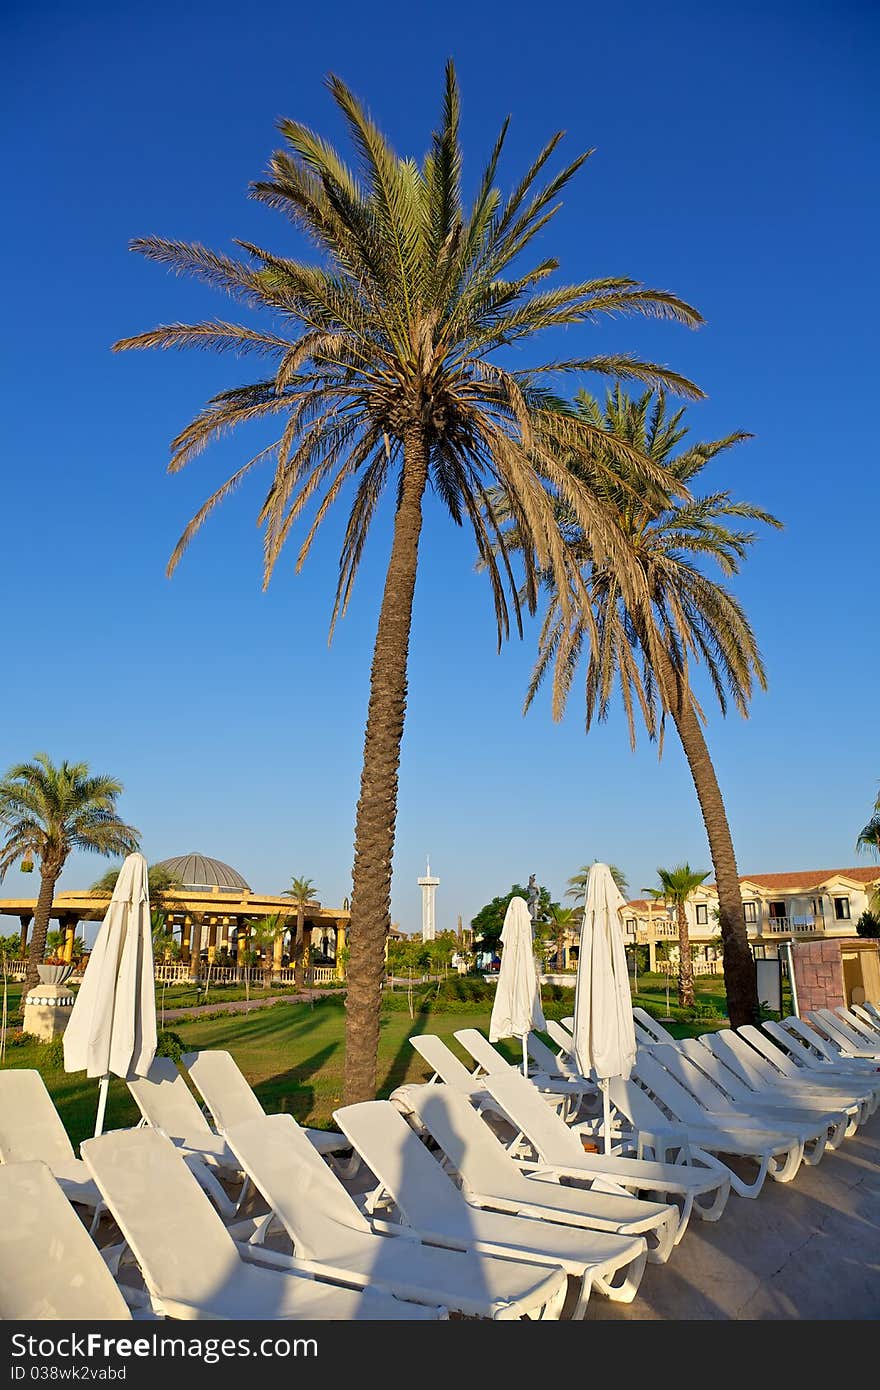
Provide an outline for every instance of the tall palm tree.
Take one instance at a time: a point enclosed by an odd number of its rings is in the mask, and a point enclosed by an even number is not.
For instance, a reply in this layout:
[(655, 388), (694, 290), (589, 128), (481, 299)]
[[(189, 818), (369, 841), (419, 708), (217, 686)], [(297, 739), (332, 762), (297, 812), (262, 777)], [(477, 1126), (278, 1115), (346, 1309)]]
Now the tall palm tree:
[(692, 1007), (695, 1001), (693, 964), (692, 960), (686, 911), (686, 904), (695, 890), (707, 879), (709, 873), (699, 873), (691, 869), (687, 862), (671, 870), (658, 868), (657, 873), (661, 884), (660, 888), (649, 890), (651, 898), (664, 902), (666, 906), (675, 908), (678, 932), (679, 957), (678, 980), (678, 1002), (681, 1007)]
[[(558, 196), (588, 156), (582, 154), (550, 178), (544, 173), (562, 135), (553, 136), (506, 199), (494, 183), (508, 124), (503, 126), (468, 210), (462, 202), (458, 82), (448, 65), (442, 119), (421, 164), (396, 154), (359, 101), (336, 75), (327, 82), (355, 148), (356, 166), (352, 169), (326, 140), (292, 119), (278, 125), (286, 145), (272, 156), (267, 176), (252, 186), (253, 197), (284, 214), (317, 249), (320, 263), (310, 264), (240, 241), (245, 259), (158, 237), (136, 240), (133, 249), (269, 315), (266, 326), (215, 321), (167, 325), (114, 344), (116, 350), (191, 347), (256, 356), (268, 364), (258, 379), (217, 394), (173, 442), (169, 470), (176, 473), (216, 438), (250, 421), (274, 425), (272, 442), (262, 447), (214, 492), (188, 524), (170, 560), (170, 572), (209, 514), (257, 465), (271, 460), (274, 472), (258, 519), (265, 529), (264, 582), (268, 580), (294, 524), (314, 505), (313, 519), (296, 558), (299, 569), (337, 498), (351, 498), (330, 631), (346, 609), (371, 524), (384, 494), (391, 493), (393, 532), (375, 639), (355, 835), (346, 1021), (345, 1103), (375, 1095), (380, 995), (390, 903), (400, 748), (405, 717), (409, 639), (425, 494), (430, 488), (456, 524), (470, 523), (489, 577), (500, 643), (509, 630), (510, 609), (521, 632), (521, 603), (504, 544), (492, 552), (499, 531), (486, 489), (502, 483), (513, 503), (525, 547), (525, 605), (535, 610), (538, 568), (560, 569), (563, 551), (548, 487), (562, 495), (600, 552), (616, 537), (596, 493), (559, 464), (562, 443), (605, 437), (588, 419), (561, 411), (551, 383), (567, 373), (608, 372), (700, 396), (699, 390), (679, 375), (626, 354), (539, 362), (526, 369), (499, 363), (498, 349), (523, 348), (539, 330), (592, 323), (608, 312), (650, 315), (698, 326), (698, 312), (666, 291), (649, 289), (628, 278), (610, 277), (548, 289), (542, 284), (558, 267), (549, 255), (523, 267), (523, 252), (559, 210)], [(657, 470), (628, 446), (610, 440), (607, 447), (653, 475)]]
[[(755, 684), (766, 689), (766, 675), (752, 628), (741, 605), (723, 585), (703, 572), (709, 560), (727, 577), (736, 574), (756, 535), (731, 521), (757, 521), (776, 528), (782, 524), (765, 510), (734, 500), (726, 489), (680, 500), (635, 474), (626, 458), (608, 449), (598, 435), (590, 453), (568, 464), (589, 478), (613, 515), (631, 563), (622, 574), (613, 554), (599, 555), (562, 500), (557, 508), (571, 566), (569, 601), (563, 601), (554, 575), (545, 575), (549, 600), (525, 707), (529, 707), (546, 673), (553, 668), (553, 717), (562, 716), (579, 661), (586, 645), (586, 727), (606, 716), (613, 691), (618, 683), (634, 744), (636, 715), (639, 711), (650, 735), (662, 741), (666, 715), (672, 719), (687, 759), (706, 829), (717, 886), (725, 984), (732, 1027), (754, 1021), (758, 1014), (756, 971), (747, 936), (734, 848), (724, 802), (702, 727), (703, 713), (690, 682), (690, 665), (704, 661), (720, 710), (726, 714), (729, 698), (745, 718)], [(744, 432), (681, 447), (687, 433), (683, 408), (668, 414), (664, 392), (630, 398), (618, 383), (603, 403), (583, 392), (576, 398), (579, 417), (643, 453), (688, 491), (708, 463), (747, 437)], [(589, 594), (572, 621), (569, 615), (576, 591)], [(633, 564), (641, 582), (633, 584)]]
[(879, 793), (874, 805), (874, 812), (857, 836), (856, 845), (857, 851), (868, 851), (880, 856), (880, 795)]
[(297, 913), (294, 952), (294, 984), (296, 988), (303, 988), (305, 980), (304, 959), (304, 911), (306, 903), (314, 898), (317, 890), (312, 880), (304, 877), (293, 877), (290, 888), (285, 890), (283, 895), (292, 897), (295, 901)]
[(32, 762), (15, 765), (0, 779), (0, 827), (7, 835), (0, 847), (0, 882), (14, 862), (28, 854), (40, 859), (41, 886), (35, 909), (24, 993), (39, 982), (37, 967), (43, 960), (56, 883), (72, 850), (77, 849), (108, 856), (127, 854), (138, 848), (139, 832), (117, 817), (116, 800), (123, 790), (122, 784), (109, 776), (90, 774), (87, 763), (55, 765), (46, 753), (37, 753)]
[[(583, 903), (585, 900), (591, 865), (582, 865), (573, 876), (567, 880), (567, 887), (566, 896), (572, 898), (577, 903)], [(609, 869), (616, 886), (625, 898), (628, 892), (628, 882), (625, 875), (621, 869), (614, 865), (608, 865)]]

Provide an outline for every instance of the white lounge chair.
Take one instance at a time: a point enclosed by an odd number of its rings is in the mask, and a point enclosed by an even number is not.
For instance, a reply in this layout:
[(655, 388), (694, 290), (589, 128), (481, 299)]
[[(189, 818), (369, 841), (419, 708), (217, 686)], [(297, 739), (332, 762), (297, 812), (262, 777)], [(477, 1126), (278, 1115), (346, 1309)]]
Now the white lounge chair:
[(865, 1035), (873, 1041), (880, 1039), (880, 1018), (876, 1018), (862, 1005), (854, 1003), (848, 1009), (841, 1006), (838, 1010), (842, 1017), (847, 1017), (860, 1025)]
[[(555, 1053), (535, 1032), (530, 1032), (527, 1037), (527, 1050), (537, 1072), (556, 1079), (583, 1081), (573, 1061), (566, 1052), (561, 1054)], [(554, 1020), (546, 1020), (545, 1027), (546, 1034), (553, 1039), (552, 1027)]]
[[(554, 1105), (558, 1104), (557, 1097), (566, 1102), (565, 1108), (568, 1113), (576, 1112), (584, 1097), (594, 1098), (598, 1092), (595, 1084), (580, 1076), (567, 1078), (540, 1071), (530, 1074), (531, 1083), (546, 1097), (552, 1096)], [(478, 1078), (501, 1071), (511, 1069), (511, 1065), (485, 1036), (477, 1028), (467, 1028), (454, 1031), (455, 1038), (477, 1063), (473, 1075)], [(515, 1068), (521, 1074), (521, 1068)]]
[[(595, 1188), (561, 1185), (551, 1169), (542, 1169), (541, 1178), (526, 1176), (498, 1137), (466, 1099), (445, 1086), (403, 1086), (392, 1094), (391, 1100), (418, 1130), (429, 1136), (444, 1155), (444, 1164), (455, 1176), (468, 1203), (477, 1207), (590, 1230), (645, 1236), (649, 1262), (665, 1264), (677, 1239), (680, 1222), (678, 1207), (665, 1201), (639, 1199), (608, 1175), (597, 1179)], [(552, 1122), (562, 1123), (533, 1090), (536, 1103), (543, 1106)], [(505, 1080), (501, 1072), (487, 1078), (487, 1084)], [(519, 1079), (528, 1088), (531, 1083), (520, 1075)]]
[(38, 1320), (78, 1321), (129, 1320), (132, 1314), (104, 1260), (46, 1163), (39, 1161), (5, 1162), (0, 1168), (0, 1319), (25, 1323)]
[(396, 1234), (378, 1234), (289, 1113), (249, 1120), (227, 1130), (227, 1138), (252, 1183), (272, 1209), (251, 1240), (271, 1259), (265, 1240), (278, 1225), (286, 1233), (299, 1264), (321, 1277), (357, 1288), (372, 1288), (410, 1301), (444, 1305), (461, 1315), (494, 1319), (559, 1316), (567, 1294), (567, 1279), (561, 1268), (556, 1272), (540, 1266), (421, 1244), (402, 1226)]
[[(228, 1051), (211, 1049), (186, 1053), (182, 1059), (191, 1079), (207, 1105), (219, 1134), (224, 1135), (232, 1127), (265, 1116), (265, 1110), (240, 1068)], [(350, 1146), (344, 1136), (330, 1131), (301, 1127), (318, 1153), (328, 1155), (350, 1151)]]
[[(375, 1229), (393, 1229), (392, 1213), (425, 1240), (451, 1248), (554, 1266), (560, 1265), (576, 1284), (577, 1300), (572, 1316), (581, 1317), (593, 1286), (615, 1301), (631, 1301), (639, 1286), (648, 1254), (644, 1238), (580, 1230), (471, 1206), (394, 1105), (387, 1101), (372, 1101), (345, 1107), (335, 1112), (334, 1119), (377, 1179), (377, 1187), (367, 1203)], [(381, 1209), (392, 1208), (386, 1220)]]
[(535, 1157), (530, 1160), (517, 1159), (522, 1168), (538, 1177), (548, 1172), (556, 1178), (598, 1184), (610, 1182), (636, 1195), (649, 1195), (663, 1201), (681, 1201), (681, 1207), (675, 1244), (680, 1242), (693, 1210), (704, 1220), (717, 1221), (722, 1214), (730, 1192), (730, 1179), (725, 1167), (707, 1155), (690, 1161), (686, 1148), (681, 1147), (681, 1162), (667, 1163), (625, 1155), (586, 1152), (575, 1131), (560, 1121), (545, 1105), (539, 1103), (524, 1078), (497, 1075), (488, 1079), (487, 1084), (516, 1134), (514, 1144), (525, 1138)]
[(639, 1006), (634, 1006), (632, 1011), (635, 1025), (640, 1025), (643, 1033), (647, 1039), (656, 1044), (676, 1044), (677, 1041), (668, 1030), (645, 1010)]
[(856, 1075), (871, 1078), (872, 1083), (880, 1083), (880, 1063), (864, 1057), (845, 1056), (806, 1020), (792, 1016), (778, 1022), (768, 1021), (763, 1024), (764, 1029), (785, 1046), (787, 1038), (799, 1046), (796, 1050), (797, 1060), (803, 1060), (810, 1068), (822, 1070), (830, 1066), (836, 1074)]
[(84, 1206), (92, 1213), (92, 1230), (97, 1227), (102, 1209), (100, 1195), (82, 1161), (77, 1158), (66, 1130), (39, 1072), (31, 1069), (3, 1068), (0, 1072), (0, 1164), (15, 1163), (37, 1160), (47, 1164), (69, 1201)]
[(866, 1038), (835, 1012), (824, 1007), (807, 1014), (809, 1021), (837, 1047), (843, 1056), (865, 1057), (880, 1062), (880, 1038), (873, 1040)]
[(231, 1179), (241, 1176), (237, 1162), (222, 1136), (214, 1132), (173, 1060), (167, 1057), (155, 1057), (146, 1076), (128, 1080), (127, 1085), (139, 1108), (143, 1124), (160, 1129), (181, 1150), (196, 1155)]
[(711, 1057), (701, 1045), (692, 1040), (693, 1047), (659, 1045), (653, 1051), (653, 1056), (692, 1094), (708, 1114), (720, 1116), (724, 1122), (767, 1129), (777, 1125), (796, 1135), (804, 1145), (803, 1161), (812, 1167), (819, 1162), (827, 1147), (836, 1148), (843, 1138), (847, 1123), (847, 1116), (842, 1111), (814, 1110), (789, 1103), (762, 1102), (751, 1092), (744, 1097), (736, 1082), (725, 1078), (718, 1063), (712, 1066)]
[[(614, 1077), (609, 1080), (611, 1102), (624, 1108), (634, 1126), (661, 1132), (665, 1124), (684, 1131), (691, 1146), (713, 1154), (723, 1163), (726, 1155), (754, 1162), (757, 1170), (750, 1182), (725, 1163), (734, 1190), (743, 1197), (756, 1198), (768, 1175), (781, 1182), (790, 1181), (797, 1173), (803, 1157), (803, 1144), (793, 1133), (768, 1126), (764, 1129), (725, 1122), (719, 1117), (709, 1115), (689, 1092), (645, 1050), (639, 1050), (633, 1077), (628, 1083)], [(636, 1082), (641, 1083), (643, 1098), (637, 1096), (633, 1087)]]
[(359, 1292), (315, 1280), (310, 1270), (298, 1269), (292, 1258), (283, 1269), (249, 1263), (241, 1257), (246, 1247), (237, 1245), (174, 1144), (154, 1127), (110, 1132), (82, 1144), (82, 1154), (143, 1275), (156, 1314), (177, 1319), (218, 1320), (341, 1319), (347, 1320), (432, 1319), (446, 1316), (446, 1310), (406, 1303), (372, 1290)]
[(742, 1025), (736, 1032), (722, 1030), (712, 1036), (707, 1044), (714, 1050), (723, 1043), (734, 1053), (740, 1065), (747, 1068), (761, 1065), (754, 1060), (756, 1054), (774, 1069), (774, 1084), (779, 1084), (778, 1077), (782, 1077), (801, 1092), (805, 1089), (828, 1097), (829, 1102), (844, 1107), (857, 1100), (863, 1107), (860, 1124), (876, 1109), (880, 1093), (864, 1075), (856, 1075), (822, 1062), (815, 1054), (808, 1054), (807, 1045), (782, 1029), (776, 1038), (754, 1025)]

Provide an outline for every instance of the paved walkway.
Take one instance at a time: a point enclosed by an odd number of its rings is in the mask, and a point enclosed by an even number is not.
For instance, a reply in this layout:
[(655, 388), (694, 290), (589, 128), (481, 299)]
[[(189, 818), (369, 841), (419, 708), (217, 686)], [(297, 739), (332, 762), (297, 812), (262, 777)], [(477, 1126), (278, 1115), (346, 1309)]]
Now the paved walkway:
[(708, 1223), (693, 1217), (682, 1241), (665, 1266), (648, 1265), (637, 1296), (631, 1304), (615, 1304), (598, 1295), (589, 1299), (587, 1320), (703, 1320), (880, 1319), (880, 1109), (858, 1132), (814, 1167), (802, 1166), (793, 1182), (784, 1185), (768, 1180), (758, 1198), (750, 1201), (732, 1194), (719, 1223)]
[[(245, 999), (225, 1003), (221, 1002), (164, 1010), (164, 1021), (195, 1018), (206, 1015), (246, 1013), (278, 1003), (292, 1004), (306, 1002), (331, 994), (344, 993), (344, 991), (316, 989), (298, 993), (265, 996), (261, 993), (255, 993), (249, 1001)], [(158, 1012), (162, 1017), (161, 1005)]]

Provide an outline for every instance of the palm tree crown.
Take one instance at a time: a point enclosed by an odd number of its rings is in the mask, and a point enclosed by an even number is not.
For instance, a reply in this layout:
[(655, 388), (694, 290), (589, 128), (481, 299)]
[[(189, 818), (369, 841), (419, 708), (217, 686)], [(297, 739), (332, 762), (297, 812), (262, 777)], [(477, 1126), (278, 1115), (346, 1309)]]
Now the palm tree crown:
[(708, 872), (699, 872), (691, 869), (686, 862), (672, 869), (657, 868), (657, 874), (661, 884), (659, 888), (649, 890), (649, 896), (668, 905), (677, 907), (687, 902), (693, 893), (708, 878)]
[[(566, 896), (571, 898), (576, 902), (584, 902), (590, 873), (591, 865), (583, 865), (567, 881)], [(621, 893), (625, 897), (628, 891), (628, 882), (625, 875), (621, 869), (615, 865), (608, 865), (609, 869), (615, 884)]]
[(37, 967), (43, 957), (56, 884), (72, 849), (110, 856), (127, 854), (138, 848), (139, 832), (118, 817), (115, 800), (122, 791), (122, 784), (107, 775), (91, 775), (86, 763), (55, 765), (46, 753), (37, 753), (32, 762), (14, 765), (0, 781), (0, 829), (7, 833), (0, 847), (0, 882), (13, 863), (26, 855), (40, 859), (41, 885), (35, 909), (25, 986), (28, 990), (38, 982)]
[[(156, 236), (134, 242), (134, 249), (180, 273), (190, 274), (269, 317), (262, 327), (218, 321), (166, 325), (117, 343), (116, 349), (193, 347), (255, 356), (266, 365), (256, 379), (216, 395), (173, 442), (170, 471), (178, 471), (219, 436), (249, 422), (272, 425), (272, 437), (209, 497), (187, 526), (169, 562), (170, 571), (212, 510), (259, 464), (271, 461), (272, 475), (258, 519), (264, 531), (264, 584), (268, 581), (295, 523), (311, 517), (296, 560), (299, 569), (337, 499), (349, 500), (330, 631), (348, 603), (368, 533), (383, 494), (391, 493), (394, 527), (374, 650), (355, 838), (346, 1021), (346, 1104), (375, 1095), (380, 995), (390, 903), (399, 760), (406, 705), (406, 675), (424, 496), (431, 488), (456, 525), (470, 524), (490, 582), (499, 642), (537, 600), (539, 571), (563, 574), (565, 558), (553, 501), (561, 495), (598, 554), (615, 541), (614, 528), (596, 491), (565, 466), (565, 449), (605, 439), (607, 448), (659, 483), (663, 471), (584, 417), (563, 409), (552, 385), (567, 374), (597, 371), (700, 395), (699, 389), (674, 372), (624, 354), (539, 362), (526, 369), (498, 359), (544, 329), (592, 323), (607, 314), (643, 314), (697, 326), (701, 315), (673, 295), (618, 276), (546, 288), (558, 262), (547, 256), (523, 265), (523, 255), (559, 210), (558, 196), (588, 156), (582, 154), (553, 176), (545, 172), (562, 136), (554, 134), (506, 199), (495, 184), (508, 124), (503, 125), (468, 209), (463, 201), (458, 82), (447, 66), (442, 120), (421, 163), (397, 155), (365, 109), (337, 76), (327, 81), (357, 154), (352, 168), (327, 141), (295, 120), (279, 123), (285, 146), (273, 155), (267, 175), (251, 187), (254, 198), (285, 215), (317, 250), (319, 264), (310, 264), (240, 241), (245, 259)], [(508, 495), (523, 547), (524, 583), (518, 586), (490, 497), (493, 486)]]

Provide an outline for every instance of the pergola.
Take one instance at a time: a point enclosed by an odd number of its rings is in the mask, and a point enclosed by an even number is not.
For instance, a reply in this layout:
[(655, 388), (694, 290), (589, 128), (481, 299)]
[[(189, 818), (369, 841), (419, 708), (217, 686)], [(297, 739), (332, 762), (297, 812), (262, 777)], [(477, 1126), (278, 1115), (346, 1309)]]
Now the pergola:
[[(229, 948), (234, 940), (236, 953), (244, 947), (255, 919), (280, 916), (286, 919), (285, 929), (295, 931), (297, 910), (290, 897), (259, 894), (247, 889), (226, 890), (215, 886), (203, 889), (185, 888), (165, 891), (155, 896), (151, 907), (166, 914), (166, 929), (180, 928), (183, 957), (197, 963), (202, 950), (206, 948), (209, 962), (213, 962), (217, 952)], [(65, 933), (63, 953), (70, 960), (77, 929), (83, 921), (103, 921), (110, 895), (86, 891), (58, 893), (54, 901), (51, 916)], [(305, 931), (322, 951), (332, 942), (332, 957), (338, 964), (341, 950), (345, 946), (350, 915), (348, 908), (325, 908), (317, 900), (304, 903)], [(28, 935), (36, 907), (36, 899), (0, 899), (0, 915), (19, 917), (22, 951), (26, 951)], [(274, 941), (275, 965), (281, 965), (284, 943), (283, 933)]]

